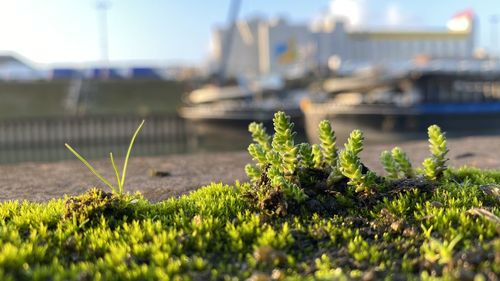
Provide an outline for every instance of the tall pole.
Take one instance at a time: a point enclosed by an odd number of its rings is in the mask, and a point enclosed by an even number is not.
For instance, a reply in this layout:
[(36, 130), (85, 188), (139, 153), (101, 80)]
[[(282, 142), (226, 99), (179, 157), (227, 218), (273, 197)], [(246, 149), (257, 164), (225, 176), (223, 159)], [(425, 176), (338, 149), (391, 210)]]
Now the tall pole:
[(499, 55), (498, 36), (498, 26), (499, 16), (497, 15), (492, 15), (491, 17), (490, 15), (491, 33), (491, 39), (490, 37), (491, 43), (490, 41), (491, 47), (491, 55), (496, 57)]
[(239, 10), (240, 10), (241, 0), (231, 0), (230, 7), (228, 14), (228, 29), (225, 37), (223, 43), (222, 51), (219, 68), (218, 75), (218, 82), (220, 83), (227, 78), (226, 75), (227, 65), (231, 51), (233, 41), (234, 33), (236, 27)]
[(112, 4), (108, 1), (104, 0), (98, 0), (97, 3), (96, 8), (98, 12), (98, 18), (100, 39), (101, 61), (103, 65), (101, 71), (100, 69), (100, 74), (101, 78), (106, 79), (109, 77), (109, 65), (108, 42), (108, 30), (107, 13)]

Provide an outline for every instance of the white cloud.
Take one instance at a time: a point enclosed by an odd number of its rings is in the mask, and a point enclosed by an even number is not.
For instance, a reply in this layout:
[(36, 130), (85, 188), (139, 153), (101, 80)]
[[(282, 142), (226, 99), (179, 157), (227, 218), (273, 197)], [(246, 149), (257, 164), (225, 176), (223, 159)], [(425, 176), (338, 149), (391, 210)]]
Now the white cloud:
[(386, 12), (386, 20), (387, 24), (391, 26), (395, 26), (403, 24), (405, 20), (405, 17), (397, 4), (391, 4), (387, 7)]
[(364, 20), (366, 15), (366, 12), (364, 8), (366, 4), (364, 0), (333, 0), (330, 4), (330, 13), (334, 18), (346, 20), (351, 26), (359, 26), (364, 24)]
[(379, 4), (380, 7), (375, 7), (378, 3), (374, 1), (369, 2), (368, 0), (331, 0), (328, 14), (323, 16), (324, 19), (343, 19), (352, 27), (381, 27), (386, 26), (398, 28), (403, 27), (417, 27), (421, 22), (417, 16), (404, 9), (404, 5), (396, 3)]

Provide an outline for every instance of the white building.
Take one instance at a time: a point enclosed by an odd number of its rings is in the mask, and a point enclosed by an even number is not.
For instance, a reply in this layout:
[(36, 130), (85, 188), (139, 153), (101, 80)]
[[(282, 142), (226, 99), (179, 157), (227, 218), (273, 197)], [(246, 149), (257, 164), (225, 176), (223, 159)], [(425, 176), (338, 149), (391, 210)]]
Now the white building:
[(21, 58), (17, 55), (9, 54), (0, 54), (0, 80), (32, 80), (45, 79), (46, 75), (42, 71), (38, 70), (25, 60)]
[[(294, 66), (299, 66), (312, 62), (314, 57), (313, 49), (315, 44), (314, 35), (306, 25), (291, 25), (282, 20), (270, 21), (266, 21), (259, 19), (254, 19), (249, 21), (239, 21), (236, 25), (230, 46), (226, 45), (226, 39), (229, 33), (228, 28), (223, 28), (215, 30), (212, 37), (214, 67), (215, 72), (220, 69), (224, 55), (226, 55), (225, 74), (229, 76), (250, 75), (255, 75), (267, 73), (282, 73), (288, 71), (292, 71)], [(226, 50), (230, 47), (230, 51)]]
[(271, 73), (288, 74), (301, 70), (305, 71), (314, 67), (327, 67), (329, 59), (335, 56), (342, 62), (361, 65), (372, 64), (388, 64), (408, 61), (420, 55), (436, 58), (471, 58), (474, 51), (474, 16), (469, 10), (458, 14), (449, 21), (447, 27), (440, 30), (351, 30), (341, 21), (327, 19), (316, 24), (310, 28), (305, 25), (292, 25), (282, 20), (274, 21), (267, 21), (259, 19), (238, 22), (232, 36), (232, 44), (226, 44), (225, 38), (230, 34), (228, 28), (220, 28), (214, 31), (212, 38), (215, 71), (221, 68), (225, 53), (227, 58), (224, 68), (226, 76), (253, 75), (262, 75)]

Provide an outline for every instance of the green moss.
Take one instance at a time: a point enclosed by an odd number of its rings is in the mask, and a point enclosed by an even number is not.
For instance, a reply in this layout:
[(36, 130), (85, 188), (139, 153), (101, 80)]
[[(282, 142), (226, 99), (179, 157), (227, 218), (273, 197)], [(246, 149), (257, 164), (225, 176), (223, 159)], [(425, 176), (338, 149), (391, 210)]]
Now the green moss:
[(383, 153), (382, 158), (389, 176), (379, 177), (365, 167), (358, 156), (362, 148), (362, 132), (355, 130), (343, 150), (337, 154), (333, 130), (324, 121), (322, 145), (294, 144), (292, 128), (289, 118), (278, 112), (275, 117), (275, 134), (272, 141), (261, 125), (255, 124), (250, 127), (255, 143), (248, 148), (257, 164), (245, 167), (252, 183), (229, 185), (212, 184), (180, 197), (157, 203), (150, 203), (140, 195), (109, 193), (93, 188), (83, 195), (41, 203), (10, 201), (0, 203), (0, 280), (295, 280), (376, 280), (381, 279), (422, 280), (495, 280), (500, 274), (500, 206), (499, 197), (500, 171), (484, 171), (470, 168), (450, 169), (446, 167), (446, 141), (437, 126), (431, 129), (431, 157), (421, 174), (415, 174), (406, 155), (399, 149)]
[(65, 211), (63, 216), (66, 220), (70, 220), (75, 224), (81, 227), (88, 223), (95, 223), (102, 217), (106, 218), (110, 227), (117, 220), (130, 218), (130, 219), (134, 218), (136, 214), (134, 205), (142, 198), (140, 194), (134, 195), (121, 196), (115, 193), (107, 193), (99, 189), (93, 188), (86, 193), (79, 196), (71, 197), (65, 200)]
[(59, 280), (63, 279), (84, 280), (178, 280), (239, 279), (277, 277), (289, 280), (321, 280), (363, 278), (377, 279), (387, 276), (397, 279), (441, 278), (454, 279), (480, 277), (491, 278), (500, 274), (500, 250), (499, 225), (487, 218), (466, 212), (473, 208), (482, 208), (500, 217), (500, 206), (482, 191), (481, 184), (500, 184), (500, 172), (463, 168), (446, 172), (442, 180), (429, 190), (417, 185), (394, 194), (386, 193), (384, 198), (363, 206), (349, 207), (328, 216), (315, 213), (271, 218), (244, 199), (245, 192), (252, 187), (248, 184), (229, 186), (213, 184), (176, 199), (171, 199), (158, 203), (151, 203), (139, 196), (116, 197), (95, 189), (79, 197), (53, 200), (46, 203), (8, 201), (0, 204), (0, 280)]

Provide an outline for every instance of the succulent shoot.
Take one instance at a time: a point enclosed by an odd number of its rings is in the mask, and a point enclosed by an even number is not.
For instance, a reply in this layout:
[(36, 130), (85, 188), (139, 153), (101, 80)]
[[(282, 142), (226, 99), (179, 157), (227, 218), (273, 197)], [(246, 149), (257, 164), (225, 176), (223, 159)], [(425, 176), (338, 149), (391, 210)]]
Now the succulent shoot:
[(415, 176), (411, 163), (406, 153), (399, 147), (394, 147), (391, 153), (392, 157), (396, 163), (401, 178), (401, 174), (403, 175), (402, 176), (407, 178), (411, 178)]
[(255, 165), (247, 164), (245, 167), (245, 172), (252, 182), (256, 182), (260, 179), (262, 171), (257, 167)]
[(362, 166), (360, 162), (358, 157), (350, 150), (342, 150), (339, 156), (340, 166), (340, 170), (345, 177), (349, 178), (348, 184), (355, 187), (356, 192), (367, 190), (368, 188), (364, 183), (364, 177), (362, 173)]
[(432, 180), (436, 180), (440, 178), (446, 168), (446, 164), (447, 160), (446, 156), (448, 152), (447, 143), (444, 133), (442, 133), (440, 127), (433, 125), (428, 128), (429, 146), (430, 151), (432, 155), (430, 158), (425, 159), (423, 163), (425, 175)]
[(358, 131), (357, 129), (352, 131), (345, 146), (345, 150), (349, 150), (350, 151), (356, 156), (363, 150), (363, 141), (364, 139), (363, 134), (359, 129)]
[(338, 153), (336, 145), (336, 139), (334, 131), (332, 130), (331, 123), (326, 120), (322, 120), (319, 125), (319, 138), (321, 143), (321, 147), (323, 151), (323, 156), (325, 164), (330, 167), (336, 167), (337, 161), (337, 155)]
[(248, 150), (249, 153), (257, 163), (257, 164), (261, 169), (266, 165), (267, 161), (266, 156), (266, 152), (262, 145), (261, 145), (257, 143), (253, 143), (249, 145)]
[(414, 173), (409, 159), (404, 151), (398, 147), (394, 147), (391, 152), (387, 151), (383, 151), (380, 157), (380, 160), (384, 168), (387, 173), (387, 178), (392, 179), (410, 178), (414, 177)]
[(272, 142), (272, 146), (273, 150), (277, 152), (281, 157), (283, 170), (288, 174), (294, 174), (298, 163), (297, 155), (298, 149), (294, 144), (294, 140), (295, 133), (293, 132), (293, 128), (294, 124), (290, 121), (290, 117), (284, 114), (286, 113), (280, 111), (275, 114), (273, 120), (275, 132)]
[(321, 149), (319, 145), (315, 144), (313, 144), (312, 147), (312, 151), (314, 164), (314, 168), (318, 169), (321, 168), (323, 161), (323, 157)]
[(299, 203), (301, 203), (305, 201), (308, 197), (304, 192), (297, 184), (284, 181), (286, 182), (283, 183), (285, 187), (284, 190), (284, 195), (290, 199), (292, 199)]
[(314, 157), (311, 145), (307, 143), (301, 143), (299, 146), (299, 153), (300, 159), (299, 163), (302, 167), (307, 168), (313, 168), (315, 165)]
[(271, 148), (270, 143), (271, 137), (266, 133), (266, 129), (262, 123), (259, 123), (253, 122), (249, 125), (248, 129), (252, 136), (253, 141), (258, 144), (262, 146), (262, 147), (266, 152), (270, 150)]
[(345, 177), (349, 178), (348, 185), (355, 187), (355, 192), (368, 191), (371, 185), (372, 175), (363, 175), (363, 167), (359, 158), (358, 155), (363, 149), (363, 136), (362, 132), (358, 130), (354, 130), (350, 135), (343, 151), (342, 150), (339, 157), (340, 167), (340, 171)]
[(282, 174), (283, 171), (281, 163), (282, 161), (280, 155), (276, 152), (272, 150), (268, 152), (267, 151), (266, 158), (267, 162), (273, 167), (274, 167), (279, 170)]
[(396, 162), (393, 157), (391, 153), (388, 151), (383, 151), (381, 154), (380, 158), (381, 164), (382, 162), (383, 167), (387, 174), (387, 178), (392, 179), (397, 179), (398, 177), (399, 171)]
[(272, 186), (277, 188), (282, 186), (285, 179), (283, 176), (281, 171), (275, 166), (271, 166), (267, 171), (267, 175), (270, 181)]

